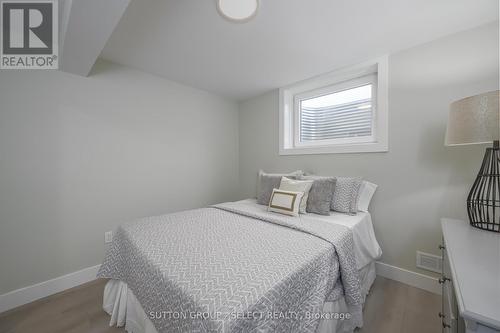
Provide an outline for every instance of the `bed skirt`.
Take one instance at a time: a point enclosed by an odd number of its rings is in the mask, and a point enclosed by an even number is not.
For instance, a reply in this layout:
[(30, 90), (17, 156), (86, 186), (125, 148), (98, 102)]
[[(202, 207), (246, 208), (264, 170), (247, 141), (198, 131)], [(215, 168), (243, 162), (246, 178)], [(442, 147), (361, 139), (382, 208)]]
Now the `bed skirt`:
[[(103, 308), (111, 317), (109, 325), (112, 326), (124, 327), (127, 332), (132, 333), (158, 333), (152, 322), (149, 318), (136, 298), (125, 282), (117, 280), (109, 280), (105, 287), (103, 299)], [(363, 317), (361, 311), (352, 311), (346, 303), (343, 297), (334, 302), (325, 302), (323, 309), (323, 313), (350, 313), (351, 317), (349, 320), (325, 319), (321, 319), (317, 332), (320, 333), (351, 333), (357, 327), (363, 327)], [(361, 283), (361, 291), (363, 298), (363, 303), (376, 277), (375, 266), (374, 261), (364, 267), (359, 272)]]

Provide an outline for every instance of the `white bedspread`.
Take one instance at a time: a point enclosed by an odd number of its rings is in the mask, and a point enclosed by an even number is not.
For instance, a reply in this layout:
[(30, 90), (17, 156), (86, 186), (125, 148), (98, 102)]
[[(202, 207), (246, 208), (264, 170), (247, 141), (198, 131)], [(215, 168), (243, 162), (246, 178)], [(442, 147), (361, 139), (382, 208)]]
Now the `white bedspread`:
[[(219, 332), (264, 331), (287, 332), (315, 332), (320, 320), (320, 316), (324, 301), (335, 301), (343, 297), (354, 313), (360, 313), (363, 302), (352, 231), (348, 227), (320, 220), (311, 214), (294, 217), (268, 212), (264, 207), (245, 202), (228, 202), (209, 207), (141, 219), (123, 224), (118, 229), (97, 276), (125, 281), (147, 313), (158, 313), (151, 318), (159, 332), (215, 331)], [(276, 312), (298, 314), (293, 316), (269, 315)], [(166, 317), (162, 313), (173, 313), (177, 315)]]
[[(308, 221), (321, 220), (318, 224), (331, 223), (346, 227), (352, 231), (351, 246), (351, 256), (354, 264), (354, 258), (360, 274), (362, 304), (375, 277), (375, 266), (374, 261), (381, 256), (381, 249), (375, 237), (370, 213), (359, 213), (355, 216), (331, 212), (331, 216), (323, 216), (315, 214), (300, 215)], [(112, 317), (109, 325), (126, 326), (127, 332), (157, 332), (151, 321), (146, 315), (143, 308), (124, 281), (112, 280), (107, 284), (104, 296), (104, 308)], [(348, 312), (354, 317), (346, 321), (321, 321), (317, 332), (351, 332), (356, 327), (362, 327), (362, 317), (361, 308), (350, 307), (343, 297), (337, 301), (324, 303), (324, 313), (341, 312)], [(254, 211), (269, 214), (266, 206), (258, 205), (254, 198), (238, 201)]]
[[(103, 309), (111, 316), (109, 325), (112, 326), (124, 327), (127, 332), (132, 333), (158, 333), (156, 329), (137, 299), (128, 287), (126, 283), (118, 280), (109, 280), (105, 287), (103, 299)], [(317, 333), (352, 333), (355, 328), (362, 325), (361, 316), (363, 315), (359, 313), (359, 318), (353, 320), (345, 320), (325, 319), (321, 320)], [(375, 279), (375, 263), (373, 262), (359, 271), (361, 282), (363, 299), (367, 296), (372, 285)], [(346, 304), (344, 297), (336, 302), (325, 302), (323, 310), (326, 313), (349, 313), (353, 310)], [(358, 314), (352, 314), (357, 318)]]

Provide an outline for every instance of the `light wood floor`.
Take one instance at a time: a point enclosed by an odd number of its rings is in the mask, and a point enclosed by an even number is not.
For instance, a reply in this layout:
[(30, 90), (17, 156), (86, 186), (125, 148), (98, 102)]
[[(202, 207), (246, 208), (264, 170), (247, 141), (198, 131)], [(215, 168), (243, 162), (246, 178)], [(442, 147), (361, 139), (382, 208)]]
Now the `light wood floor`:
[[(109, 326), (109, 316), (101, 309), (103, 289), (106, 280), (98, 280), (0, 314), (0, 333), (98, 333), (125, 332), (125, 330)], [(440, 333), (440, 321), (437, 315), (440, 309), (440, 296), (387, 279), (378, 276), (367, 299), (364, 311), (364, 327), (356, 332), (363, 333)]]

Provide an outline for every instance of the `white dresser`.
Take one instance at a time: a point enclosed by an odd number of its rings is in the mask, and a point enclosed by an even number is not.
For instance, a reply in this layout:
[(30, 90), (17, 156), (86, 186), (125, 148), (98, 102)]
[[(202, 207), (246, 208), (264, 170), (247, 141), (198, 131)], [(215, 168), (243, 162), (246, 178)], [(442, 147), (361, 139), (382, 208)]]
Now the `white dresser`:
[(465, 221), (443, 218), (441, 222), (443, 234), (443, 243), (440, 247), (443, 255), (443, 275), (439, 281), (442, 285), (443, 291), (443, 307), (440, 315), (442, 319), (443, 332), (450, 332), (485, 333), (500, 332), (500, 234), (473, 228)]

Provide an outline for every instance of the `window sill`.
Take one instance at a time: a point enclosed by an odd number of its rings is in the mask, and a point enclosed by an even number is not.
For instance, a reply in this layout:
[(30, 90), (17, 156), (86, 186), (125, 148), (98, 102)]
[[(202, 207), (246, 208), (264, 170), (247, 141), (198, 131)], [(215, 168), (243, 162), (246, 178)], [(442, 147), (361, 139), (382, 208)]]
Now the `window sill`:
[(353, 153), (367, 153), (388, 152), (388, 143), (374, 142), (376, 143), (349, 144), (345, 145), (337, 145), (317, 147), (300, 147), (280, 148), (279, 155), (296, 155), (319, 154), (330, 154)]

